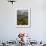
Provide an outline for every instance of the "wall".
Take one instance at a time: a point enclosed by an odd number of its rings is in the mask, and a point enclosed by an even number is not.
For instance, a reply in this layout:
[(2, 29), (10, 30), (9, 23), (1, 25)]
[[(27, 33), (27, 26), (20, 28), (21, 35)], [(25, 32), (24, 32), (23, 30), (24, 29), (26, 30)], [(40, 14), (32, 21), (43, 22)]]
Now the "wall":
[[(45, 0), (44, 1), (42, 0), (17, 0), (16, 4), (15, 2), (13, 6), (10, 2), (7, 2), (7, 0), (0, 0), (0, 40), (12, 40), (10, 39), (15, 40), (18, 34), (18, 32), (24, 31), (25, 32), (31, 35), (31, 38), (34, 40), (38, 40), (36, 41), (44, 40), (42, 41), (46, 40), (46, 36), (45, 38), (46, 32), (45, 34), (46, 30), (45, 32), (46, 28), (46, 20), (45, 22), (46, 18), (46, 15), (45, 10), (46, 12), (45, 7)], [(16, 8), (31, 8), (31, 27), (29, 28), (16, 28), (16, 24), (15, 26), (16, 22)]]

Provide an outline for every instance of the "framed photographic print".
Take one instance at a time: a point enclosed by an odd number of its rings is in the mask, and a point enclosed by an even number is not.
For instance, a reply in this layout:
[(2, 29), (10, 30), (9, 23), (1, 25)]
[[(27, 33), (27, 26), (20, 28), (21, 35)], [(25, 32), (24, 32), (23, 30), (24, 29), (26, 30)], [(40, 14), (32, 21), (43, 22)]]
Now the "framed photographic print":
[(16, 11), (16, 27), (29, 27), (31, 23), (30, 24), (31, 20), (30, 18), (31, 18), (30, 8), (17, 8)]

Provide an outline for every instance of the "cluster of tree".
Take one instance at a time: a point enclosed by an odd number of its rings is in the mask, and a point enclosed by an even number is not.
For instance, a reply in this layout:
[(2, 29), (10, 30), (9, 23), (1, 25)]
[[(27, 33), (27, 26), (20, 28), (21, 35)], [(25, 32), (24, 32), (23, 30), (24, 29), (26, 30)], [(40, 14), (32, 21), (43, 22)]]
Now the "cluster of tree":
[(28, 25), (28, 16), (22, 15), (17, 15), (17, 25)]

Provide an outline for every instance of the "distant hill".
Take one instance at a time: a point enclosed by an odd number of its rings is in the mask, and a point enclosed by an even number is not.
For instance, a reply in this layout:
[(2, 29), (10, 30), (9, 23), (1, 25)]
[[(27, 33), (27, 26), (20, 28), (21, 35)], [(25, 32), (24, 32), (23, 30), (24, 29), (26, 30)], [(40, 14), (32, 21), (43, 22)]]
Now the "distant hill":
[(21, 10), (22, 11), (18, 10), (17, 13), (17, 15), (23, 15), (28, 16), (28, 11), (27, 11), (23, 10), (25, 11)]

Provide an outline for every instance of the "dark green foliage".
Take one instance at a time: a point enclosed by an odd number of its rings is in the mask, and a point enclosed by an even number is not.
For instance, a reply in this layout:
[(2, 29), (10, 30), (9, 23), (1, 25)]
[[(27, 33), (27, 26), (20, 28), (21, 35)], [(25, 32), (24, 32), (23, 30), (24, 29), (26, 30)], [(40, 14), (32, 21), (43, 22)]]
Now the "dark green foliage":
[(28, 16), (22, 15), (17, 15), (17, 25), (28, 25)]

